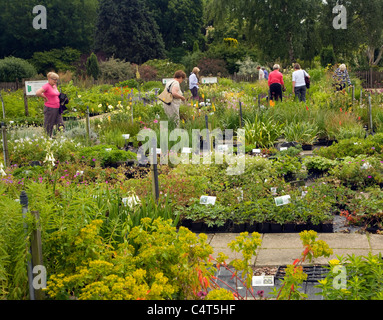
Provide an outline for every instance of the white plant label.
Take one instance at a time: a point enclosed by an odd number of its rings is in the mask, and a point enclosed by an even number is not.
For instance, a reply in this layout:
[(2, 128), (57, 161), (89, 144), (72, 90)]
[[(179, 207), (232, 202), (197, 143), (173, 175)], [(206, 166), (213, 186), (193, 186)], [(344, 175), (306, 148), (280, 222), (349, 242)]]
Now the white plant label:
[(261, 153), (261, 149), (254, 149), (251, 151), (255, 154), (260, 154)]
[(268, 276), (262, 275), (260, 276), (253, 276), (252, 281), (252, 285), (253, 287), (264, 286), (274, 286), (274, 276)]
[(185, 146), (182, 150), (182, 153), (186, 154), (190, 154), (192, 152), (192, 148), (186, 147)]
[(207, 204), (215, 205), (216, 199), (216, 197), (208, 196), (201, 196), (200, 200), (200, 204), (209, 205)]
[(128, 140), (130, 138), (130, 134), (122, 134), (122, 137), (126, 140)]
[(284, 151), (288, 150), (288, 147), (280, 147), (280, 151)]
[(291, 199), (290, 195), (284, 195), (286, 196), (276, 197), (275, 200), (275, 204), (278, 206), (286, 205), (286, 204), (290, 203), (290, 199)]

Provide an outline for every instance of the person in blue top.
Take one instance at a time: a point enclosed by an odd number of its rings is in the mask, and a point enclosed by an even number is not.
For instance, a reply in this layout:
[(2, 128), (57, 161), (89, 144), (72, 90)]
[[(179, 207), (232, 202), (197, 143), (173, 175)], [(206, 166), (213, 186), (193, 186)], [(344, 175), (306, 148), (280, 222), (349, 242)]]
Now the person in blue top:
[(268, 80), (269, 74), (267, 70), (263, 67), (262, 66), (263, 73), (264, 71), (264, 76), (265, 80)]
[(345, 64), (341, 64), (335, 71), (333, 76), (334, 82), (334, 84), (336, 91), (341, 91), (346, 88), (347, 84), (348, 86), (352, 86), (352, 83)]
[(197, 67), (193, 68), (192, 72), (189, 77), (189, 88), (192, 94), (192, 99), (195, 100), (199, 99), (198, 91), (199, 89), (199, 82), (198, 75), (200, 71), (201, 70)]

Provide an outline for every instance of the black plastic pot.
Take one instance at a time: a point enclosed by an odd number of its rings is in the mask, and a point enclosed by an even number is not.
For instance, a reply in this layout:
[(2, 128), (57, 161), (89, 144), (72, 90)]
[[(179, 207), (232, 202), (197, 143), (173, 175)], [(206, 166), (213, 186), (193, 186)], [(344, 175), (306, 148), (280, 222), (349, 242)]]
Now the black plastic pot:
[(265, 223), (260, 223), (258, 227), (258, 232), (261, 233), (269, 233), (270, 231), (270, 223), (268, 222), (263, 222)]
[(327, 222), (329, 223), (322, 223), (321, 226), (321, 232), (326, 233), (333, 233), (334, 229), (333, 227), (333, 223), (331, 222)]
[(309, 151), (313, 149), (313, 145), (302, 145), (303, 152), (304, 151)]
[(270, 233), (282, 233), (283, 231), (283, 225), (276, 223), (270, 223)]
[(283, 232), (286, 233), (295, 233), (296, 231), (295, 224), (293, 223), (287, 223), (283, 225)]

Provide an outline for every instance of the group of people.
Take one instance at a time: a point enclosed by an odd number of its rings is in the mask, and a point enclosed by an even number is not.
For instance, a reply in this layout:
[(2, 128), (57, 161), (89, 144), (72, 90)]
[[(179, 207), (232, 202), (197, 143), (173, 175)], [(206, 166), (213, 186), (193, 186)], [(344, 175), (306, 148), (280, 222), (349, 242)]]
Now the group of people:
[[(59, 76), (53, 72), (49, 72), (47, 75), (48, 82), (36, 92), (36, 96), (44, 98), (44, 128), (48, 136), (52, 136), (53, 128), (55, 126), (64, 128), (64, 124), (62, 116), (60, 112), (60, 93), (57, 86)], [(179, 127), (180, 117), (179, 111), (181, 103), (186, 100), (181, 89), (181, 84), (186, 78), (185, 71), (179, 70), (174, 73), (173, 81), (167, 83), (165, 89), (172, 93), (173, 99), (170, 104), (163, 104), (164, 110), (168, 117), (172, 119)], [(286, 90), (284, 82), (283, 75), (280, 71), (280, 64), (274, 64), (272, 72), (268, 73), (265, 68), (258, 67), (260, 80), (267, 80), (269, 88), (269, 100), (283, 100), (283, 91)], [(306, 102), (306, 94), (307, 90), (306, 81), (306, 77), (310, 79), (310, 76), (297, 62), (294, 66), (294, 71), (292, 75), (292, 87), (296, 97), (302, 102)], [(341, 64), (335, 71), (333, 75), (335, 91), (342, 91), (347, 85), (351, 86), (352, 84), (345, 64)], [(189, 77), (189, 88), (194, 100), (199, 99), (199, 76), (200, 68), (194, 67)]]

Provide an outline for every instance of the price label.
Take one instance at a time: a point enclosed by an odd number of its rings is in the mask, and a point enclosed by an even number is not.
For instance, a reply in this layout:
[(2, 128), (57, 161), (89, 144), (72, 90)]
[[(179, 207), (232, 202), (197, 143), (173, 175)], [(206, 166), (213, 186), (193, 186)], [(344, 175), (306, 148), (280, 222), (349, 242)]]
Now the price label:
[(274, 286), (274, 276), (267, 276), (263, 275), (261, 276), (253, 276), (252, 281), (252, 285), (253, 287), (264, 286)]

